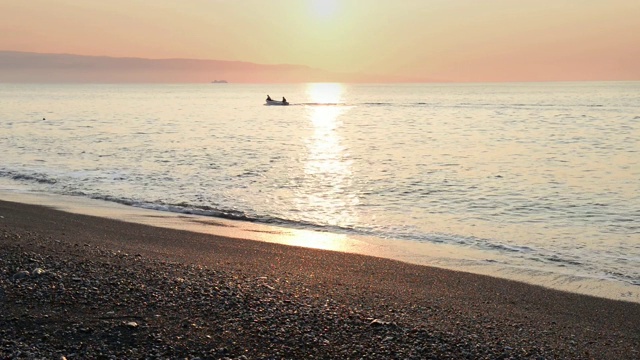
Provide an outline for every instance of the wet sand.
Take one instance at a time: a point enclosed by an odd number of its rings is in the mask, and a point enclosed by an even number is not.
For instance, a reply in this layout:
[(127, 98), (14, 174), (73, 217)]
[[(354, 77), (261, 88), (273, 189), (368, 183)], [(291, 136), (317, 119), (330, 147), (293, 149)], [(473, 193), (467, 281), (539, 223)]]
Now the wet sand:
[(403, 263), (387, 259), (246, 240), (142, 225), (58, 211), (38, 206), (0, 201), (0, 358), (109, 358), (251, 358), (395, 358), (436, 359), (555, 358), (640, 359), (640, 304), (579, 295), (491, 277)]

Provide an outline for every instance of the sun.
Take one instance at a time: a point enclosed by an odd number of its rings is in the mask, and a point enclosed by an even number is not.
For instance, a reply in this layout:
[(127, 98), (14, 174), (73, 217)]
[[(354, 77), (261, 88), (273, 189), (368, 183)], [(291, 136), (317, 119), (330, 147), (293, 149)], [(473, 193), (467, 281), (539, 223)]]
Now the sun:
[(333, 17), (337, 11), (338, 5), (339, 0), (309, 0), (310, 4), (310, 10), (314, 16), (320, 19), (328, 19)]

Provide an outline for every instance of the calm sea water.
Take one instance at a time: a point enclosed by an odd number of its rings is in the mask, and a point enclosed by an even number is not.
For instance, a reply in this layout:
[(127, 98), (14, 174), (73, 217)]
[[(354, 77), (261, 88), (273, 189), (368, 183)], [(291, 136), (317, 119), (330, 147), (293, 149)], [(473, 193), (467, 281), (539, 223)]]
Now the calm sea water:
[[(39, 191), (100, 199), (146, 208), (414, 242), (447, 244), (499, 255), (503, 264), (640, 285), (640, 82), (576, 83), (430, 85), (354, 85), (326, 84), (272, 85), (205, 84), (193, 85), (0, 85), (0, 178)], [(292, 105), (285, 107), (263, 105), (267, 93), (276, 100), (285, 95)]]

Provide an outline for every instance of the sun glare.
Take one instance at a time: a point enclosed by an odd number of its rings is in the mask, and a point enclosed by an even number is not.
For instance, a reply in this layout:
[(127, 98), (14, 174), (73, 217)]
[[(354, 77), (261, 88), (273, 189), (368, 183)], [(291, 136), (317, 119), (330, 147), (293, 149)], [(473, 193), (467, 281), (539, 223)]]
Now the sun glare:
[(344, 86), (339, 83), (310, 83), (307, 88), (307, 92), (309, 97), (312, 102), (320, 104), (334, 104), (339, 103), (342, 99), (342, 95), (344, 91)]
[(333, 17), (337, 10), (338, 4), (338, 0), (309, 0), (310, 4), (311, 10), (314, 16), (321, 19), (327, 19)]

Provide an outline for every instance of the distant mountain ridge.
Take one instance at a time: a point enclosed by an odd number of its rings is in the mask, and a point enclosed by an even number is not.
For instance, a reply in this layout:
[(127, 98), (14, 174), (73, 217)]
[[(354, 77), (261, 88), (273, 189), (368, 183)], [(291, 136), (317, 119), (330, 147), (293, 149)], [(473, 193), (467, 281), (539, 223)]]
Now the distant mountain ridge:
[(152, 59), (138, 58), (39, 53), (11, 51), (0, 51), (0, 82), (8, 83), (12, 82), (47, 83), (51, 82), (74, 83), (116, 83), (120, 82), (145, 83), (207, 83), (214, 79), (224, 79), (231, 83), (283, 83), (332, 81), (347, 82), (378, 81), (383, 82), (394, 81), (391, 77), (373, 77), (362, 74), (335, 73), (302, 65), (268, 65), (236, 61), (186, 59)]

